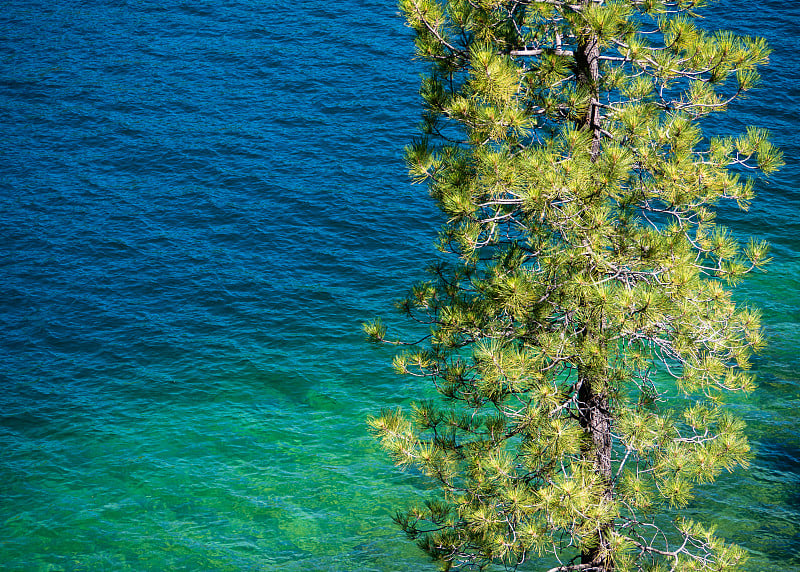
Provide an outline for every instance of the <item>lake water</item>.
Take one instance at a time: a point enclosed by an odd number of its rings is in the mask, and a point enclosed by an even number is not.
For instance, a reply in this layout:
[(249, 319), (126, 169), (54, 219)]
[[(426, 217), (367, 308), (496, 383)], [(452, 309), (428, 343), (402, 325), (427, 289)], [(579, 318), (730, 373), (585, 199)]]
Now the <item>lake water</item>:
[[(401, 571), (423, 569), (427, 561), (389, 521), (395, 509), (426, 495), (426, 484), (395, 469), (366, 432), (365, 416), (408, 401), (421, 389), (389, 368), (391, 352), (364, 344), (359, 323), (381, 313), (391, 322), (391, 305), (423, 272), (440, 219), (424, 189), (407, 183), (401, 149), (416, 133), (420, 65), (412, 60), (412, 40), (391, 0), (157, 2), (153, 0), (9, 0), (0, 14), (0, 277), (0, 524), (0, 567), (7, 570), (281, 570)], [(800, 76), (795, 42), (800, 30), (800, 4), (768, 0), (744, 13), (735, 0), (726, 0), (710, 9), (707, 24), (767, 36), (775, 51), (762, 88), (725, 117), (735, 130), (752, 123), (772, 129), (787, 158), (787, 166), (760, 189), (749, 214), (724, 211), (720, 215), (736, 232), (770, 240), (776, 262), (741, 288), (739, 299), (763, 307), (770, 346), (754, 363), (761, 388), (733, 405), (745, 419), (756, 455), (751, 467), (702, 490), (691, 510), (717, 523), (723, 535), (751, 551), (750, 571), (800, 570), (800, 227), (797, 216), (800, 205)]]

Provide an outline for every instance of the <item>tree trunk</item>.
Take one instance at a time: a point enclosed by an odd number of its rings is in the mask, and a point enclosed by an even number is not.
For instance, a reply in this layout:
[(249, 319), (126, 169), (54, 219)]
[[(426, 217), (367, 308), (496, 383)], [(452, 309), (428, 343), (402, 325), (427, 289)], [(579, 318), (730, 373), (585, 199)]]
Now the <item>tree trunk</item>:
[(591, 92), (591, 100), (586, 114), (583, 120), (584, 128), (592, 130), (592, 142), (591, 153), (593, 162), (598, 157), (601, 147), (601, 122), (599, 102), (599, 88), (598, 83), (600, 78), (599, 67), (599, 60), (600, 52), (598, 39), (592, 35), (585, 43), (581, 43), (575, 53), (578, 82), (586, 87)]
[[(591, 369), (579, 371), (579, 419), (581, 425), (591, 438), (591, 448), (585, 451), (586, 458), (592, 462), (604, 481), (603, 501), (611, 501), (613, 494), (611, 455), (612, 449), (610, 405), (607, 384), (601, 373)], [(599, 81), (600, 77), (599, 64), (600, 49), (597, 36), (591, 36), (579, 44), (575, 54), (576, 67), (578, 81), (590, 92), (590, 101), (588, 109), (583, 119), (583, 127), (592, 131), (591, 156), (593, 163), (598, 157), (601, 150), (601, 120), (599, 102)], [(581, 554), (581, 564), (592, 564), (597, 570), (610, 571), (614, 569), (614, 563), (607, 555), (613, 523), (600, 525), (597, 532), (597, 545)], [(598, 332), (602, 330), (602, 317), (589, 329)], [(580, 4), (587, 5), (590, 0), (582, 0)]]
[[(589, 375), (580, 375), (578, 395), (579, 407), (579, 421), (582, 427), (591, 437), (591, 446), (584, 451), (586, 458), (592, 462), (604, 481), (603, 501), (610, 501), (613, 497), (611, 454), (612, 449), (610, 404), (605, 384)], [(613, 562), (602, 554), (609, 546), (609, 535), (613, 528), (611, 524), (604, 524), (598, 530), (597, 545), (581, 554), (581, 564), (592, 564), (601, 570), (608, 571), (613, 570)]]

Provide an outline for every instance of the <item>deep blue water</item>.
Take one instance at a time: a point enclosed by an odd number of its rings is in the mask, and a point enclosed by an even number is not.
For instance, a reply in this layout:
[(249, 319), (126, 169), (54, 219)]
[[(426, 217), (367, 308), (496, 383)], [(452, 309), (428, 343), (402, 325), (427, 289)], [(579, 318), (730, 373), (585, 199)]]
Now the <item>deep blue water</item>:
[[(364, 344), (359, 323), (379, 313), (391, 319), (391, 303), (421, 274), (440, 220), (424, 189), (408, 184), (400, 155), (418, 123), (418, 63), (412, 61), (412, 40), (391, 0), (204, 2), (9, 0), (0, 13), (0, 285), (0, 524), (0, 568), (11, 570), (416, 570), (427, 562), (389, 522), (394, 510), (426, 493), (423, 482), (395, 470), (365, 431), (365, 416), (411, 399), (420, 389), (390, 372), (390, 352)], [(770, 240), (775, 260), (768, 273), (746, 281), (739, 299), (763, 308), (770, 346), (755, 362), (760, 390), (734, 405), (747, 420), (756, 455), (749, 471), (738, 471), (702, 491), (692, 509), (752, 553), (749, 570), (800, 570), (800, 330), (799, 119), (800, 86), (795, 42), (800, 30), (800, 4), (769, 0), (743, 15), (734, 0), (725, 0), (708, 12), (707, 24), (767, 36), (775, 51), (761, 90), (731, 110), (724, 129), (756, 124), (772, 129), (788, 164), (764, 186), (748, 215), (722, 210), (720, 217), (736, 231)]]

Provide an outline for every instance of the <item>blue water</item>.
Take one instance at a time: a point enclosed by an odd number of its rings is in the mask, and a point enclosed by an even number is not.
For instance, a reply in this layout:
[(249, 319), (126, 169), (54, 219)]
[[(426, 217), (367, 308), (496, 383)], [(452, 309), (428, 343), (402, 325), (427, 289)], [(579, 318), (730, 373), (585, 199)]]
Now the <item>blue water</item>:
[[(424, 190), (407, 182), (401, 156), (418, 123), (418, 62), (412, 61), (412, 41), (391, 0), (304, 0), (288, 3), (208, 0), (204, 2), (9, 0), (0, 13), (0, 285), (0, 568), (11, 570), (414, 570), (426, 567), (426, 559), (399, 535), (389, 519), (394, 510), (427, 494), (425, 482), (395, 470), (367, 433), (363, 419), (372, 412), (409, 401), (421, 388), (390, 370), (391, 352), (364, 344), (359, 323), (381, 313), (391, 321), (391, 304), (423, 272), (440, 219)], [(751, 467), (702, 490), (691, 509), (751, 552), (750, 570), (800, 570), (800, 307), (799, 142), (800, 75), (795, 55), (800, 5), (772, 0), (740, 15), (735, 0), (726, 0), (710, 10), (706, 24), (766, 35), (776, 51), (760, 92), (731, 110), (726, 129), (753, 123), (773, 129), (788, 165), (760, 190), (750, 214), (722, 211), (721, 218), (740, 234), (754, 234), (774, 244), (770, 272), (747, 281), (738, 297), (763, 308), (771, 346), (755, 361), (760, 390), (733, 405), (747, 420), (756, 455)]]

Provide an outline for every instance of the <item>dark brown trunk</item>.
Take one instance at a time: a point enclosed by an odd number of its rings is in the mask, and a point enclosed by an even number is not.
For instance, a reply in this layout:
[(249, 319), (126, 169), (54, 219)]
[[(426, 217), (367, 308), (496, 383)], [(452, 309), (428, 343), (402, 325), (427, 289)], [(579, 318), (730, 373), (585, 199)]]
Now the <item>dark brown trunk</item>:
[[(610, 501), (613, 497), (611, 417), (607, 378), (601, 366), (599, 371), (593, 367), (581, 368), (579, 372), (579, 387), (578, 391), (580, 424), (590, 439), (584, 451), (585, 458), (593, 464), (604, 482), (604, 489), (602, 501)], [(596, 36), (591, 36), (582, 40), (575, 51), (576, 70), (578, 83), (588, 90), (590, 97), (589, 107), (583, 119), (583, 128), (590, 130), (592, 135), (591, 146), (591, 157), (594, 162), (601, 152), (601, 117), (599, 104), (600, 56), (600, 46)], [(592, 564), (596, 570), (611, 571), (615, 568), (613, 562), (606, 556), (613, 524), (609, 523), (601, 526), (597, 532), (596, 545), (581, 555), (581, 564)], [(602, 317), (588, 328), (596, 334), (602, 330)], [(580, 0), (579, 4), (588, 5), (591, 0)]]
[(601, 122), (600, 109), (598, 105), (599, 95), (599, 89), (598, 85), (600, 76), (599, 65), (600, 48), (596, 37), (592, 37), (587, 41), (579, 45), (575, 55), (578, 82), (590, 91), (591, 99), (588, 109), (583, 121), (584, 127), (592, 131), (592, 143), (591, 152), (593, 162), (598, 157), (601, 147)]
[[(612, 498), (612, 475), (611, 454), (612, 450), (610, 405), (606, 386), (601, 380), (593, 379), (591, 375), (581, 375), (578, 393), (579, 407), (579, 420), (582, 427), (590, 437), (592, 443), (585, 448), (586, 458), (592, 462), (604, 481), (605, 486), (602, 500), (609, 502)], [(599, 528), (596, 546), (581, 555), (581, 564), (593, 564), (601, 570), (613, 570), (613, 563), (600, 555), (609, 545), (609, 536), (613, 525), (607, 524)]]

